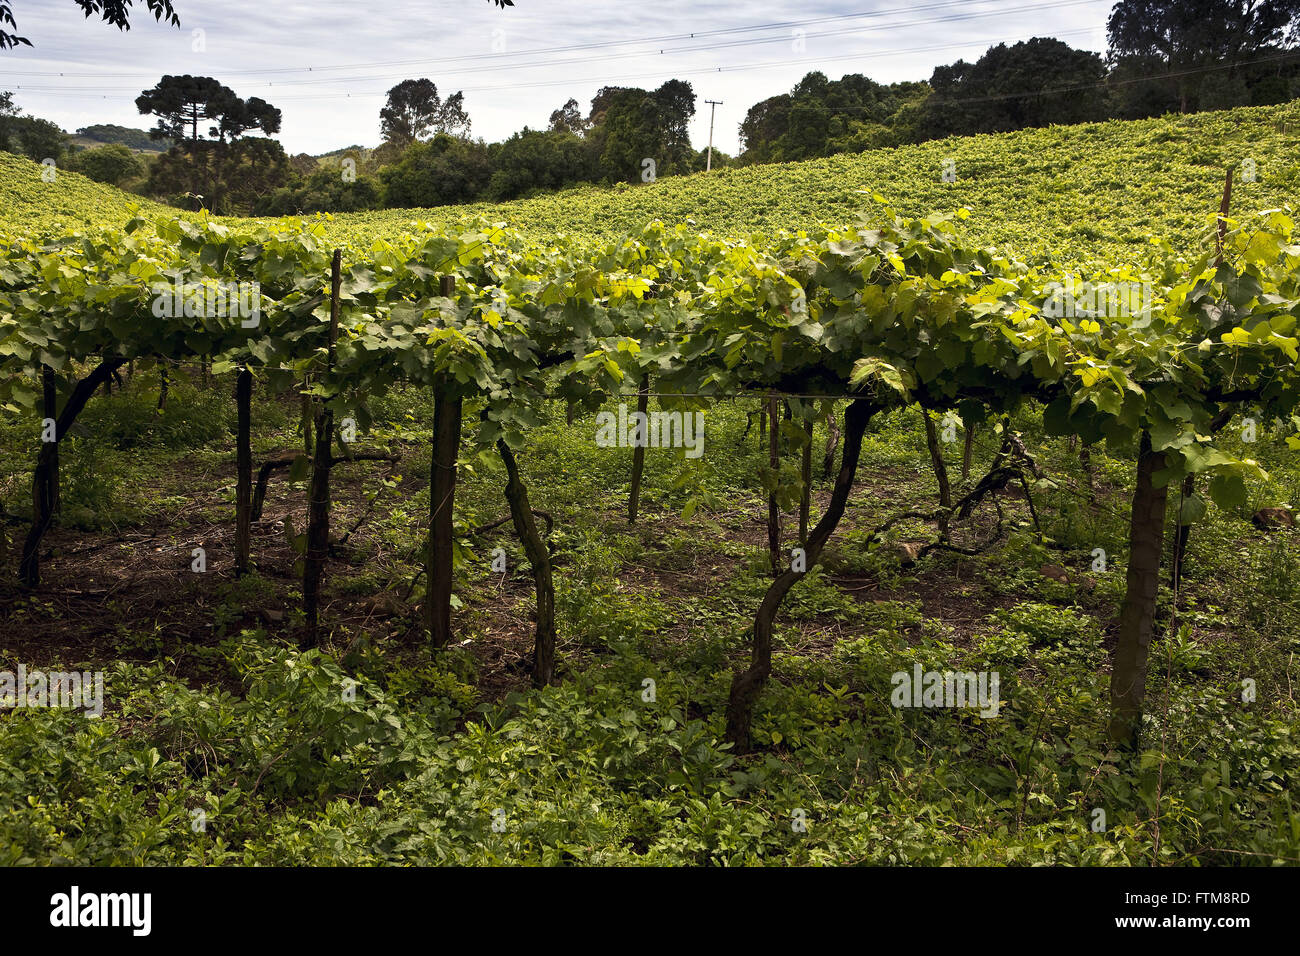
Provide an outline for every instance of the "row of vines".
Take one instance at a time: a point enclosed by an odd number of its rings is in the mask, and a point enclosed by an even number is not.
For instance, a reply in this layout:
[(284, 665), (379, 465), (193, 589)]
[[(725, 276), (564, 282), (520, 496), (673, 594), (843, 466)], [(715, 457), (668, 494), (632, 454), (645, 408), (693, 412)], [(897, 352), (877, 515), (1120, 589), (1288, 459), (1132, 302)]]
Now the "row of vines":
[[(842, 452), (829, 503), (814, 524), (802, 507), (802, 561), (779, 566), (754, 616), (749, 665), (734, 676), (727, 713), (727, 737), (746, 750), (755, 703), (772, 672), (772, 626), (787, 594), (816, 563), (850, 499), (864, 433), (872, 417), (905, 404), (958, 413), (969, 427), (1023, 407), (1041, 408), (1047, 433), (1132, 448), (1137, 465), (1126, 587), (1112, 672), (1112, 738), (1134, 744), (1140, 729), (1170, 482), (1182, 482), (1181, 522), (1204, 510), (1200, 489), (1222, 505), (1241, 499), (1259, 465), (1224, 452), (1215, 436), (1247, 404), (1267, 416), (1289, 417), (1300, 395), (1296, 327), (1300, 314), (1300, 249), (1289, 210), (1271, 210), (1209, 228), (1199, 257), (1153, 240), (1144, 261), (1072, 277), (1049, 260), (1026, 263), (962, 240), (963, 209), (951, 216), (904, 220), (882, 205), (858, 225), (736, 241), (655, 223), (621, 241), (531, 240), (499, 224), (473, 220), (453, 230), (417, 223), (402, 235), (365, 247), (332, 248), (323, 223), (292, 220), (235, 227), (208, 220), (134, 218), (123, 229), (0, 236), (0, 407), (42, 422), (34, 441), (33, 505), (18, 569), (26, 587), (40, 587), (42, 539), (58, 506), (58, 446), (98, 389), (123, 368), (200, 361), (237, 376), (238, 429), (235, 572), (250, 568), (249, 529), (272, 462), (264, 463), (256, 495), (249, 430), (255, 382), (303, 400), (310, 480), (303, 578), (306, 646), (318, 641), (320, 592), (329, 543), (331, 470), (343, 461), (381, 454), (354, 449), (340, 434), (342, 421), (369, 427), (368, 402), (399, 385), (429, 389), (434, 399), (424, 614), (434, 648), (451, 642), (455, 483), (463, 443), (498, 453), (505, 466), (510, 516), (532, 567), (538, 596), (533, 682), (550, 684), (555, 673), (552, 567), (546, 538), (538, 530), (518, 452), (550, 400), (588, 411), (618, 395), (654, 391), (667, 408), (691, 410), (735, 393), (828, 398), (797, 403), (807, 433), (843, 399)], [(1150, 284), (1153, 304), (1139, 316), (1051, 308), (1062, 284), (1081, 282)], [(945, 501), (941, 522), (964, 503)], [(253, 309), (234, 307), (250, 289)]]

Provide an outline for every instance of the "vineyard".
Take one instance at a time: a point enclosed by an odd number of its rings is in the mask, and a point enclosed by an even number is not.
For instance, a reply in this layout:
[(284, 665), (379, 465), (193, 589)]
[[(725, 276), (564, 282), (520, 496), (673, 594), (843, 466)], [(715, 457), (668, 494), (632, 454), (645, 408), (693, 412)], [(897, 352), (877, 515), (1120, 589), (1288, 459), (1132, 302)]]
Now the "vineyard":
[[(0, 592), (5, 604), (3, 668), (105, 670), (103, 716), (36, 708), (0, 720), (0, 862), (123, 863), (1247, 863), (1300, 862), (1293, 658), (1300, 632), (1292, 504), (1300, 487), (1300, 239), (1295, 221), (1297, 104), (1169, 119), (1028, 131), (482, 207), (256, 222), (132, 206), (121, 193), (1, 155), (0, 262)], [(953, 673), (980, 675), (980, 708), (931, 702)]]

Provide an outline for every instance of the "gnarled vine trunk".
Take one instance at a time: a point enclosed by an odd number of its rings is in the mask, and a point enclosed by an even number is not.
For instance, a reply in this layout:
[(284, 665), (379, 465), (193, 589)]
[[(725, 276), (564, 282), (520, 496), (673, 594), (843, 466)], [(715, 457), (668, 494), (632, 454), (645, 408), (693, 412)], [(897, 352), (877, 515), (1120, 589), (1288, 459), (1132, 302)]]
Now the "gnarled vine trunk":
[[(750, 750), (752, 717), (754, 705), (771, 672), (772, 638), (775, 617), (786, 595), (803, 573), (790, 567), (776, 577), (769, 587), (755, 616), (750, 667), (734, 675), (727, 708), (727, 737), (740, 753)], [(841, 519), (853, 485), (865, 430), (878, 406), (866, 399), (855, 399), (847, 408), (844, 417), (843, 451), (841, 464), (827, 509), (811, 533), (805, 545), (806, 568), (812, 568)]]
[(829, 480), (834, 467), (835, 453), (840, 437), (840, 430), (836, 419), (834, 403), (832, 403), (827, 416), (827, 438), (823, 463), (823, 480)]
[[(309, 486), (307, 545), (304, 561), (303, 591), (306, 626), (302, 648), (312, 648), (318, 645), (318, 622), (322, 579), (328, 554), (330, 507), (330, 474), (333, 463), (333, 445), (334, 415), (327, 403), (323, 403), (315, 418), (315, 440), (312, 471)], [(332, 257), (331, 278), (331, 309), (326, 369), (333, 369), (338, 324), (341, 281), (341, 252), (337, 249)]]
[(962, 460), (961, 478), (964, 482), (969, 478), (970, 470), (972, 464), (976, 426), (974, 423), (969, 423), (966, 428)]
[[(925, 428), (927, 445), (938, 487), (941, 506), (948, 509), (952, 507), (951, 485), (941, 447), (938, 438), (936, 426), (928, 409), (920, 408)], [(949, 522), (948, 515), (943, 515), (938, 521), (941, 540), (947, 540)]]
[[(57, 420), (57, 389), (54, 371), (47, 365), (42, 365), (43, 415), (45, 419)], [(57, 513), (60, 509), (60, 487), (58, 446), (57, 442), (52, 450), (52, 460), (47, 476), (48, 488), (47, 495), (52, 504), (52, 512)]]
[(813, 422), (809, 420), (804, 423), (804, 444), (801, 465), (801, 494), (799, 518), (799, 539), (801, 546), (806, 543), (810, 515), (811, 495), (812, 457)]
[(509, 502), (513, 524), (531, 567), (536, 591), (537, 615), (532, 681), (535, 687), (544, 687), (553, 681), (555, 669), (555, 603), (550, 554), (545, 541), (538, 532), (526, 487), (521, 479), (517, 463), (513, 454), (503, 439), (498, 439), (497, 447), (508, 474), (505, 496)]
[(1143, 713), (1149, 650), (1154, 628), (1167, 499), (1167, 486), (1156, 487), (1153, 475), (1165, 467), (1165, 454), (1152, 451), (1150, 436), (1144, 430), (1140, 443), (1136, 483), (1130, 521), (1130, 552), (1126, 583), (1126, 592), (1120, 615), (1118, 640), (1112, 661), (1110, 738), (1117, 744), (1134, 747), (1138, 744)]
[(1182, 577), (1192, 524), (1183, 522), (1181, 503), (1191, 499), (1195, 492), (1195, 473), (1185, 475), (1181, 489), (1179, 514), (1175, 518), (1175, 535), (1172, 549), (1170, 579), (1170, 588), (1177, 594), (1180, 590)]
[(319, 608), (324, 567), (328, 556), (330, 497), (330, 472), (333, 463), (331, 453), (333, 425), (333, 412), (322, 408), (316, 419), (315, 449), (309, 487), (307, 546), (304, 558), (304, 610), (307, 630), (301, 645), (305, 648), (317, 647), (318, 642)]
[(111, 380), (111, 376), (126, 360), (113, 357), (104, 359), (89, 375), (76, 384), (55, 421), (55, 442), (43, 442), (33, 477), (33, 523), (24, 543), (20, 564), (20, 578), (25, 587), (34, 588), (40, 585), (39, 546), (51, 523), (56, 502), (55, 481), (54, 477), (58, 458), (58, 445), (99, 386)]

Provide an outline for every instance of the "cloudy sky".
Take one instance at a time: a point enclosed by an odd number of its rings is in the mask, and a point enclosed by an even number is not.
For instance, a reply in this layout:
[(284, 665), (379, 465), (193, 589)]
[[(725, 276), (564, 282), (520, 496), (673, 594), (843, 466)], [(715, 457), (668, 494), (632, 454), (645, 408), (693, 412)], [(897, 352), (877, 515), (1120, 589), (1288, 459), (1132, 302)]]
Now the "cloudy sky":
[(737, 126), (752, 103), (787, 90), (811, 69), (833, 78), (859, 72), (881, 82), (927, 79), (935, 65), (977, 57), (990, 44), (1052, 35), (1080, 48), (1105, 51), (1104, 22), (1114, 0), (749, 0), (743, 3), (696, 0), (521, 0), (503, 11), (485, 0), (313, 0), (174, 0), (182, 28), (159, 25), (143, 14), (144, 0), (137, 0), (134, 24), (128, 33), (83, 16), (72, 0), (11, 0), (18, 28), (35, 46), (0, 52), (0, 90), (10, 90), (25, 112), (52, 119), (69, 131), (99, 122), (149, 128), (153, 121), (136, 113), (134, 98), (166, 73), (212, 75), (244, 97), (258, 95), (283, 110), (281, 140), (288, 151), (318, 153), (353, 144), (378, 144), (378, 115), (386, 90), (404, 78), (429, 77), (444, 94), (464, 89), (475, 136), (496, 142), (522, 127), (545, 128), (550, 112), (574, 96), (587, 111), (593, 93), (604, 85), (654, 87), (673, 77), (691, 81), (699, 99), (691, 139), (701, 149), (708, 139), (709, 99), (719, 100), (714, 145), (734, 155), (738, 150)]

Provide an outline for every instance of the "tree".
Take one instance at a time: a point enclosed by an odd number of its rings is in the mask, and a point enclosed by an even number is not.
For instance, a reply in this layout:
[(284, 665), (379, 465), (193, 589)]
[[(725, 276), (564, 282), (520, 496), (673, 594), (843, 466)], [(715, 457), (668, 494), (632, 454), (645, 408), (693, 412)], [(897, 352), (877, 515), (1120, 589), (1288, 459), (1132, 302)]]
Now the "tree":
[(135, 153), (125, 146), (118, 144), (112, 144), (83, 150), (72, 155), (68, 163), (70, 169), (98, 182), (119, 186), (127, 181), (142, 176), (145, 168)]
[(219, 143), (214, 146), (216, 178), (222, 189), (215, 197), (218, 207), (225, 215), (254, 215), (274, 191), (291, 181), (291, 169), (287, 155), (279, 141), (262, 137), (245, 137), (231, 143)]
[(569, 133), (580, 136), (584, 134), (588, 127), (587, 121), (582, 117), (577, 99), (569, 98), (561, 108), (554, 111), (550, 115), (548, 128), (550, 132)]
[(653, 93), (637, 88), (606, 87), (599, 90), (593, 100), (589, 120), (591, 128), (587, 138), (598, 176), (611, 181), (635, 181), (641, 179), (645, 159), (654, 160), (656, 175), (690, 172), (694, 155), (687, 133), (687, 125), (695, 110), (695, 95), (689, 83), (671, 79)]
[(36, 162), (41, 162), (47, 159), (61, 160), (67, 147), (67, 136), (59, 126), (51, 121), (36, 117), (13, 115), (4, 120), (4, 149), (26, 156)]
[(388, 205), (413, 207), (445, 205), (470, 202), (482, 194), (492, 174), (491, 162), (487, 146), (480, 141), (473, 141), (439, 133), (427, 142), (414, 142), (404, 151), (401, 161), (381, 171)]
[(1113, 66), (1129, 61), (1135, 71), (1145, 67), (1173, 90), (1180, 112), (1195, 108), (1194, 101), (1208, 67), (1220, 64), (1239, 64), (1293, 44), (1300, 35), (1300, 0), (1121, 0), (1113, 8), (1107, 23), (1108, 54)]
[(291, 183), (292, 171), (288, 157), (278, 141), (259, 137), (246, 137), (232, 142), (199, 141), (186, 148), (176, 147), (159, 157), (151, 166), (147, 189), (150, 194), (180, 206), (200, 206), (218, 214), (252, 214), (261, 208), (275, 191)]
[(743, 157), (746, 162), (755, 163), (773, 162), (776, 141), (788, 130), (791, 100), (790, 94), (779, 94), (759, 102), (750, 107), (740, 127), (740, 135)]
[(650, 95), (642, 89), (622, 90), (603, 112), (603, 122), (596, 123), (589, 141), (597, 160), (598, 175), (609, 182), (636, 181), (642, 178), (646, 159), (654, 162), (657, 176), (667, 174), (669, 170), (662, 154), (663, 140), (658, 107)]
[(826, 76), (820, 72), (810, 72), (791, 91), (791, 106), (782, 161), (800, 160), (815, 157), (823, 154), (833, 130), (835, 118), (828, 101), (833, 89)]
[(695, 102), (696, 96), (689, 82), (672, 79), (666, 82), (652, 94), (659, 108), (663, 130), (665, 154), (671, 171), (684, 170), (689, 168), (693, 152), (690, 143), (688, 125), (696, 110)]
[(432, 134), (443, 133), (455, 136), (468, 136), (471, 123), (464, 106), (463, 92), (457, 92), (444, 100), (440, 97), (436, 85), (426, 78), (402, 81), (388, 91), (386, 104), (381, 110), (381, 135), (385, 142), (403, 148)]
[(742, 162), (751, 163), (793, 161), (900, 144), (911, 137), (911, 124), (899, 122), (905, 111), (924, 99), (930, 89), (927, 83), (903, 82), (885, 86), (859, 74), (844, 75), (840, 80), (828, 80), (821, 72), (811, 72), (788, 93), (775, 96), (754, 105), (747, 113), (740, 129), (744, 151)]
[(238, 140), (244, 133), (257, 129), (269, 135), (279, 133), (281, 126), (281, 111), (258, 97), (251, 97), (244, 101), (224, 87), (223, 98), (216, 104), (218, 124), (214, 131), (220, 139)]
[[(141, 114), (158, 116), (158, 122), (149, 135), (156, 140), (167, 138), (180, 142), (186, 140), (193, 143), (200, 141), (199, 121), (219, 119), (223, 111), (233, 109), (234, 92), (213, 78), (189, 75), (175, 76), (165, 74), (154, 88), (144, 91), (134, 102)], [(209, 132), (216, 136), (217, 128), (210, 128)]]
[(320, 164), (314, 157), (309, 154), (303, 153), (292, 155), (289, 160), (290, 165), (294, 172), (300, 176), (305, 178), (313, 175), (322, 168)]
[[(712, 169), (719, 169), (736, 164), (734, 158), (715, 146), (712, 150), (712, 157), (711, 161)], [(708, 149), (701, 149), (694, 154), (691, 163), (691, 172), (704, 172), (709, 164)]]
[(463, 92), (459, 91), (444, 101), (436, 116), (433, 128), (435, 133), (443, 133), (461, 138), (468, 137), (471, 129), (471, 122), (467, 112), (464, 108), (464, 97)]
[(644, 95), (644, 91), (621, 87), (602, 87), (592, 99), (588, 122), (590, 126), (598, 126), (604, 123), (609, 109), (622, 95), (633, 92)]
[(400, 162), (406, 150), (406, 146), (402, 146), (392, 141), (385, 141), (371, 151), (367, 159), (367, 165), (375, 172)]
[(388, 90), (386, 103), (380, 112), (381, 123), (380, 132), (384, 141), (405, 146), (421, 138), (430, 130), (441, 106), (440, 98), (435, 84), (423, 78), (405, 80)]
[(137, 151), (158, 151), (160, 147), (164, 149), (172, 145), (170, 140), (157, 141), (151, 138), (146, 131), (112, 124), (97, 124), (76, 129), (76, 136), (103, 144), (119, 144)]
[(374, 177), (362, 174), (351, 180), (344, 177), (339, 168), (317, 168), (294, 186), (279, 188), (254, 211), (259, 215), (298, 215), (319, 212), (354, 212), (381, 208), (382, 186)]
[(13, 120), (22, 112), (14, 105), (11, 92), (0, 91), (0, 150), (9, 150), (9, 136)]
[(247, 132), (258, 128), (269, 135), (280, 132), (281, 111), (256, 96), (244, 100), (213, 78), (187, 75), (179, 76), (165, 75), (156, 86), (143, 92), (135, 102), (140, 113), (158, 116), (158, 123), (149, 135), (155, 140), (168, 139), (193, 144), (200, 141), (199, 120), (214, 121), (207, 134), (221, 140), (236, 140)]
[(999, 43), (989, 48), (974, 64), (961, 61), (935, 69), (929, 83), (933, 92), (925, 104), (919, 130), (924, 138), (1011, 131), (1057, 124), (1070, 124), (1105, 119), (1110, 113), (1104, 82), (1107, 70), (1104, 60), (1096, 53), (1075, 49), (1055, 38), (1034, 38), (1011, 46)]
[[(218, 213), (249, 212), (275, 190), (289, 184), (292, 175), (288, 158), (278, 141), (243, 135), (255, 128), (272, 135), (280, 130), (281, 111), (256, 96), (245, 100), (211, 77), (165, 75), (155, 87), (142, 93), (135, 102), (140, 113), (158, 116), (158, 124), (149, 134), (155, 139), (168, 138), (178, 143), (149, 168), (148, 192), (180, 205), (198, 204)], [(212, 122), (207, 131), (212, 141), (199, 136), (199, 120)]]
[(1144, 57), (1128, 56), (1112, 60), (1107, 82), (1112, 91), (1113, 113), (1117, 118), (1134, 119), (1163, 115), (1180, 110), (1180, 95), (1177, 78), (1169, 76), (1167, 67), (1157, 59)]
[(490, 148), (493, 171), (486, 192), (487, 199), (508, 200), (528, 196), (538, 191), (558, 189), (577, 184), (589, 178), (585, 147), (581, 138), (572, 132), (536, 131), (526, 128), (505, 141)]

